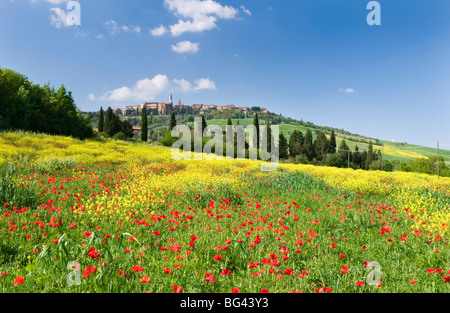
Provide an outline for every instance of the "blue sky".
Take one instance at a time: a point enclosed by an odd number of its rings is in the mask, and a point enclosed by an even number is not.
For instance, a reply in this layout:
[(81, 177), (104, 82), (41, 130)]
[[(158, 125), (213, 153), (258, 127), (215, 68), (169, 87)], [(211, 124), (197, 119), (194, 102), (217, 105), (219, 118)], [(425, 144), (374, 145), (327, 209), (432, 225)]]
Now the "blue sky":
[(71, 25), (67, 21), (67, 0), (1, 0), (0, 5), (0, 66), (13, 69), (26, 75), (31, 81), (41, 84), (64, 85), (72, 92), (78, 107), (85, 111), (97, 110), (102, 106), (122, 107), (148, 101), (167, 101), (169, 92), (173, 92), (174, 102), (210, 104), (265, 107), (275, 113), (386, 140), (431, 145), (439, 140), (444, 148), (450, 149), (450, 61), (450, 22), (448, 16), (450, 5), (449, 0), (397, 0), (381, 1), (381, 25), (369, 26), (366, 21), (368, 0), (127, 0), (79, 0), (82, 25)]

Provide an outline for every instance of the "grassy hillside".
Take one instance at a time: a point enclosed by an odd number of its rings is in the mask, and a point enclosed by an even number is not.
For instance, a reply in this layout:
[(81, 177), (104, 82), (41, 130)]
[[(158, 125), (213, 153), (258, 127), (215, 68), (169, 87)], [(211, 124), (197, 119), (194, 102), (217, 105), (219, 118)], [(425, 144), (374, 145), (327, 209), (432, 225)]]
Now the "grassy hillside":
[[(379, 140), (379, 143), (384, 145), (384, 156), (385, 160), (392, 160), (396, 159), (402, 161), (406, 161), (421, 158), (426, 158), (430, 156), (436, 156), (436, 149), (416, 145), (401, 143), (394, 143), (392, 142)], [(303, 125), (297, 125), (283, 123), (279, 125), (280, 131), (284, 133), (287, 139), (289, 140), (290, 135), (295, 129), (304, 133), (309, 129), (312, 132), (314, 141), (318, 131), (317, 129), (308, 127)], [(349, 149), (354, 150), (356, 145), (359, 147), (360, 151), (368, 149), (368, 143), (357, 141), (351, 138), (356, 138), (369, 140), (368, 138), (361, 136), (353, 135), (351, 136), (345, 136), (346, 143), (351, 148)], [(206, 121), (210, 125), (217, 125), (225, 129), (227, 121), (226, 119), (214, 119)], [(440, 150), (440, 155), (450, 164), (450, 150)], [(252, 124), (254, 119), (240, 119), (239, 121), (244, 127)], [(339, 145), (344, 138), (342, 135), (337, 135), (337, 145)], [(374, 140), (374, 149), (382, 149), (382, 147), (376, 145)], [(265, 120), (260, 120), (260, 124), (265, 124)], [(235, 126), (237, 120), (233, 119), (232, 121)], [(194, 123), (186, 123), (190, 126)], [(329, 139), (329, 134), (326, 135)]]

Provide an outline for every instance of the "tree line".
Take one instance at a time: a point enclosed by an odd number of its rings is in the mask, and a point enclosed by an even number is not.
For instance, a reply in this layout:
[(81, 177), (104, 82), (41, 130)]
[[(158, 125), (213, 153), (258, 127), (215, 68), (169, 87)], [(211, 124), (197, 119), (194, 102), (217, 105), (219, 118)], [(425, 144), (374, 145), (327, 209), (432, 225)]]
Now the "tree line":
[(0, 129), (9, 130), (23, 130), (58, 135), (70, 136), (82, 139), (93, 136), (93, 130), (88, 115), (83, 115), (76, 105), (70, 91), (67, 91), (63, 84), (58, 90), (48, 84), (42, 86), (32, 83), (24, 75), (9, 69), (0, 68)]
[(104, 113), (102, 106), (99, 113), (97, 128), (99, 133), (107, 137), (111, 137), (115, 139), (123, 140), (128, 138), (132, 138), (134, 134), (133, 131), (133, 127), (131, 123), (127, 120), (122, 121), (118, 115), (114, 113), (110, 106)]

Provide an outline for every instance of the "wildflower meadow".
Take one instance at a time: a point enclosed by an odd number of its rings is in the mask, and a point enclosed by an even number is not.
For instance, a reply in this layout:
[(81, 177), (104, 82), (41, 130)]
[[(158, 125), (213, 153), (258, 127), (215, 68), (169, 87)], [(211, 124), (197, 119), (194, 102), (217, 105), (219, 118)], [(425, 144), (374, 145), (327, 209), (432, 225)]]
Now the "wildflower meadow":
[(445, 293), (450, 291), (449, 225), (450, 179), (422, 174), (355, 170), (307, 165), (281, 164), (275, 172), (260, 171), (260, 161), (242, 160), (190, 160), (174, 161), (168, 148), (111, 140), (86, 140), (19, 132), (2, 132), (0, 139), (0, 292), (15, 293), (44, 292), (141, 293), (213, 293), (217, 292), (270, 293), (304, 292), (309, 293)]

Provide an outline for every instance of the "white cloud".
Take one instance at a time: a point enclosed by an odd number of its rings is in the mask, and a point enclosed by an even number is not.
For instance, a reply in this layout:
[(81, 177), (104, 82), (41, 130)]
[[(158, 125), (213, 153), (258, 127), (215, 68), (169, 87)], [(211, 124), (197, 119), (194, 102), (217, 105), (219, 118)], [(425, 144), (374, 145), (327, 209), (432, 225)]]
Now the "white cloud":
[(242, 5), (240, 7), (245, 14), (246, 12), (246, 14), (251, 16), (252, 15), (251, 11), (250, 11), (247, 9)]
[(154, 36), (160, 36), (164, 35), (168, 31), (166, 27), (162, 25), (159, 26), (159, 27), (149, 30), (149, 33)]
[(195, 86), (193, 89), (194, 91), (205, 90), (217, 90), (215, 83), (208, 78), (203, 78), (195, 80)]
[(117, 22), (113, 20), (110, 20), (102, 24), (105, 25), (109, 30), (110, 34), (114, 35), (120, 32), (120, 27), (119, 27)]
[(50, 11), (52, 12), (52, 16), (51, 14), (50, 19), (51, 25), (57, 28), (65, 27), (69, 27), (72, 26), (69, 22), (68, 20), (66, 11), (63, 10), (59, 8), (51, 8)]
[(167, 76), (159, 74), (155, 76), (151, 79), (145, 78), (136, 82), (133, 86), (129, 87), (125, 86), (105, 92), (101, 97), (97, 97), (92, 93), (88, 95), (88, 99), (92, 101), (152, 101), (159, 95), (166, 93), (169, 91), (178, 91), (184, 93), (194, 92), (204, 90), (217, 90), (214, 82), (208, 78), (204, 78), (196, 79), (193, 84), (184, 79), (174, 79), (171, 83)]
[(342, 89), (337, 90), (341, 93), (353, 93), (356, 91), (352, 88), (348, 88), (344, 89), (340, 88)]
[(174, 52), (181, 53), (195, 53), (199, 50), (198, 45), (199, 47), (199, 43), (193, 43), (189, 41), (181, 41), (176, 44), (177, 45), (172, 45), (172, 49)]
[(147, 78), (137, 81), (135, 85), (131, 87), (124, 86), (107, 92), (101, 96), (97, 98), (94, 94), (91, 94), (87, 97), (91, 100), (99, 100), (103, 101), (107, 100), (114, 101), (150, 101), (154, 99), (156, 95), (168, 90), (170, 83), (168, 77), (165, 75), (157, 75), (151, 79)]
[(181, 17), (176, 24), (169, 26), (172, 36), (178, 36), (186, 32), (201, 32), (206, 30), (210, 30), (217, 27), (216, 23), (218, 19), (229, 19), (233, 18), (238, 14), (238, 10), (231, 6), (225, 6), (213, 0), (165, 0), (164, 3), (167, 8), (177, 16)]
[(136, 33), (140, 33), (141, 31), (141, 27), (139, 26), (126, 26), (128, 25), (119, 26), (119, 25), (116, 21), (112, 20), (110, 20), (102, 24), (105, 25), (108, 29), (110, 34), (113, 35), (123, 32), (127, 33), (131, 31)]
[(214, 82), (209, 79), (211, 78), (202, 78), (200, 79), (196, 79), (192, 85), (189, 81), (188, 81), (184, 79), (174, 79), (173, 82), (175, 85), (175, 90), (182, 92), (187, 93), (195, 91), (208, 90), (217, 90), (217, 89)]
[(177, 90), (184, 92), (188, 92), (192, 91), (192, 86), (190, 82), (184, 79), (178, 80), (179, 79), (174, 79), (173, 81), (177, 87)]

